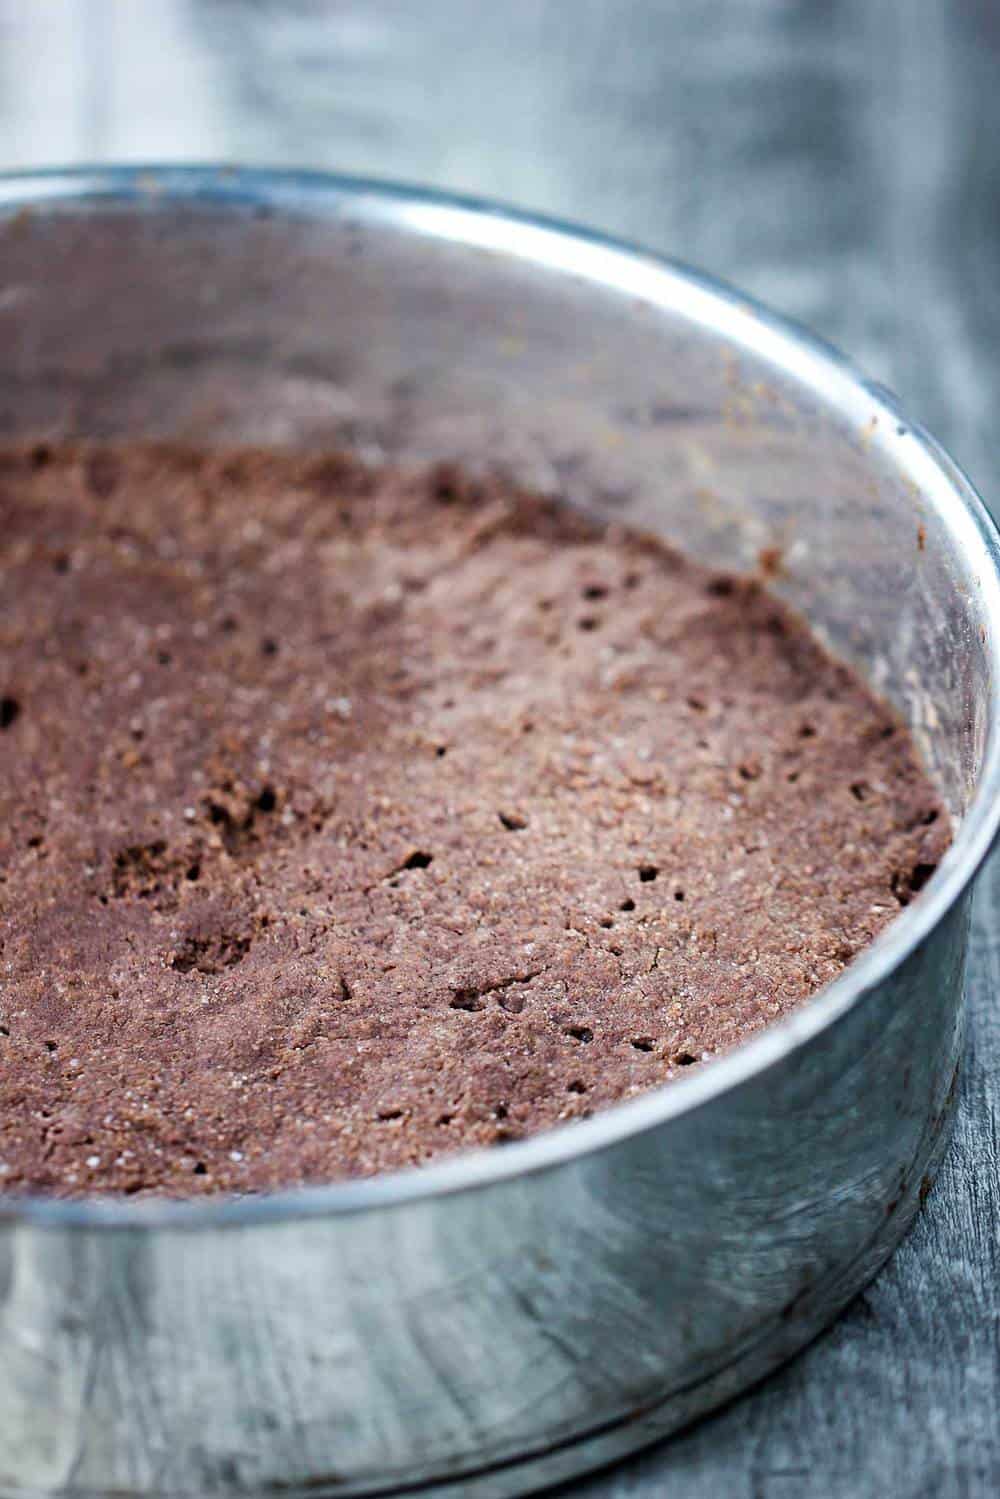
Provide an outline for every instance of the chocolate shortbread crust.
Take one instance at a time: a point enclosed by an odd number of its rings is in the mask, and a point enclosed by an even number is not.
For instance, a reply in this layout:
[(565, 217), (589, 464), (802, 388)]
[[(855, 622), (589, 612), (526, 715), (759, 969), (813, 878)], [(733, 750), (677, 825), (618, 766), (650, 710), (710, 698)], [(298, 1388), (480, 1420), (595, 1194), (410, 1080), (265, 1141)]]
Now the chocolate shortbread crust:
[(386, 1171), (466, 1147), (505, 1142), (610, 1105), (713, 1058), (799, 1005), (847, 964), (927, 881), (949, 840), (949, 820), (903, 726), (760, 585), (703, 571), (652, 539), (451, 468), (370, 470), (348, 457), (60, 444), (0, 453), (0, 768), (0, 1189), (60, 1194), (244, 1192)]

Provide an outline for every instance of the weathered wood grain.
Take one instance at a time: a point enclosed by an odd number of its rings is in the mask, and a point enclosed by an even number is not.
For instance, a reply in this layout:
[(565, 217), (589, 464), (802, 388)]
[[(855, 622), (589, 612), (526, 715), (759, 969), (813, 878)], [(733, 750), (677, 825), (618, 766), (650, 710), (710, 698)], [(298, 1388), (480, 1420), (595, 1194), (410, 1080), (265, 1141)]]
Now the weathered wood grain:
[[(900, 395), (968, 467), (988, 498), (1000, 495), (993, 431), (1000, 381), (1000, 12), (985, 0), (511, 0), (493, 6), (466, 0), (143, 0), (49, 0), (45, 7), (0, 3), (0, 160), (6, 165), (100, 157), (209, 156), (338, 167), (489, 194), (601, 225), (723, 274), (827, 334)], [(582, 1499), (726, 1494), (731, 1499), (856, 1499), (860, 1496), (987, 1496), (1000, 1490), (1000, 1149), (996, 1119), (1000, 1102), (1000, 866), (983, 878), (971, 975), (972, 1041), (954, 1148), (916, 1228), (890, 1265), (830, 1334), (767, 1385), (675, 1442), (572, 1489)]]

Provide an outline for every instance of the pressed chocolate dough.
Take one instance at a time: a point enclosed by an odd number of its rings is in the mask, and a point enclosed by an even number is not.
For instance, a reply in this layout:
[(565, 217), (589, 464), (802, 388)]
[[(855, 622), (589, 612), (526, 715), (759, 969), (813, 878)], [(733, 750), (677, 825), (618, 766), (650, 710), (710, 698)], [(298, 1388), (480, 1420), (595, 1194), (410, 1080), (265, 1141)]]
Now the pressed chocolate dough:
[(0, 910), (0, 1189), (65, 1194), (242, 1192), (378, 1172), (475, 1145), (500, 1144), (631, 1096), (728, 1050), (832, 980), (928, 879), (949, 839), (948, 819), (903, 727), (759, 585), (703, 571), (652, 540), (452, 469), (371, 471), (347, 458), (64, 445), (0, 453)]

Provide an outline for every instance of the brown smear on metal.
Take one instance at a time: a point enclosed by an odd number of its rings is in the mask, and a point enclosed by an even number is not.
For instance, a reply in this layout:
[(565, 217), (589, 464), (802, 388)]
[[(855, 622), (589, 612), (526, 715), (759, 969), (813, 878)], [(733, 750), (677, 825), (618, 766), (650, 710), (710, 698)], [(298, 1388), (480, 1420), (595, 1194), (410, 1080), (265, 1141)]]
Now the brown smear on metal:
[(759, 549), (757, 556), (758, 568), (763, 579), (769, 581), (781, 576), (784, 570), (784, 547), (773, 545)]

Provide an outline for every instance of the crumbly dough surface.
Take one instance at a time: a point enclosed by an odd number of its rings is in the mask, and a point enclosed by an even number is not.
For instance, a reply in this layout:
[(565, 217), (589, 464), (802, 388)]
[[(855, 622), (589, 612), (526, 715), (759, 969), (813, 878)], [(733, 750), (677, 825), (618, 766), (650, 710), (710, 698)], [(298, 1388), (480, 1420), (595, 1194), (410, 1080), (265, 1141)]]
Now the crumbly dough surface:
[(706, 573), (651, 540), (457, 471), (368, 471), (348, 458), (65, 445), (7, 450), (0, 457), (0, 910), (0, 1189), (60, 1194), (244, 1192), (380, 1172), (472, 1146), (500, 1143), (607, 1106), (720, 1054), (794, 1007), (836, 975), (926, 881), (948, 841), (948, 820), (904, 730), (759, 587)]

